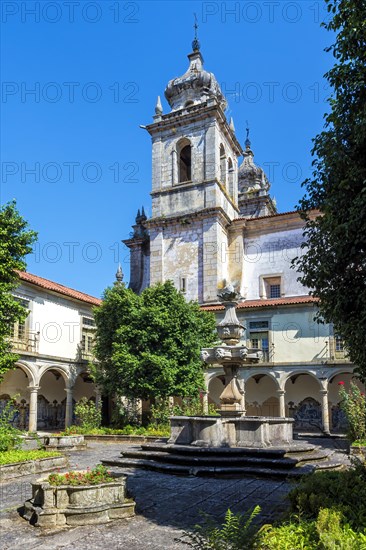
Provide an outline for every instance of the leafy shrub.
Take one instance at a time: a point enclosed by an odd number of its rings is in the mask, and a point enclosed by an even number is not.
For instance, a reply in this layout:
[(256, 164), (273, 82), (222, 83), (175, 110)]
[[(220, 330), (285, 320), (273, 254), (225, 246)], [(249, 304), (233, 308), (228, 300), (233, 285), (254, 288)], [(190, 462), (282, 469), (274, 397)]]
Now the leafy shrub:
[(357, 385), (351, 381), (349, 393), (345, 390), (343, 382), (339, 382), (339, 394), (341, 398), (340, 406), (346, 416), (348, 424), (348, 437), (351, 443), (355, 441), (366, 440), (366, 401), (365, 394), (361, 392)]
[(84, 430), (88, 430), (100, 427), (101, 421), (101, 409), (96, 406), (94, 402), (83, 396), (75, 406), (75, 415), (77, 422)]
[(63, 455), (59, 452), (36, 450), (13, 450), (0, 453), (0, 465), (9, 464), (31, 460), (61, 456)]
[(196, 525), (194, 532), (184, 532), (183, 537), (179, 541), (197, 550), (248, 550), (252, 549), (257, 535), (257, 529), (253, 523), (254, 518), (260, 513), (260, 507), (256, 506), (254, 509), (250, 510), (244, 515), (232, 513), (230, 509), (227, 510), (224, 521), (220, 527), (209, 515), (204, 515), (204, 523), (201, 525)]
[(316, 550), (319, 548), (318, 544), (318, 540), (315, 522), (297, 521), (292, 521), (276, 527), (271, 525), (266, 525), (261, 528), (259, 532), (255, 547), (262, 550), (280, 550), (284, 549), (295, 550)]
[[(162, 400), (151, 406), (151, 420), (153, 425), (169, 427), (169, 416), (206, 416), (203, 408), (203, 404), (199, 397), (188, 397), (182, 398), (180, 405), (175, 405), (172, 408), (166, 400)], [(218, 416), (215, 405), (210, 404), (208, 410), (208, 416)]]
[(21, 443), (21, 438), (22, 432), (17, 429), (13, 427), (12, 422), (16, 413), (16, 406), (15, 397), (9, 399), (0, 414), (0, 452), (8, 451), (12, 449), (16, 449), (20, 447)]
[(88, 468), (86, 472), (78, 471), (71, 471), (64, 474), (53, 473), (49, 475), (48, 480), (49, 483), (54, 486), (67, 485), (73, 486), (88, 485), (95, 485), (103, 483), (108, 483), (116, 480), (110, 475), (110, 472), (101, 464), (92, 469)]
[(366, 466), (359, 463), (354, 468), (344, 471), (316, 472), (306, 477), (290, 492), (289, 496), (293, 512), (301, 514), (303, 518), (312, 520), (316, 519), (321, 509), (326, 508), (336, 509), (344, 515), (345, 522), (349, 524), (351, 528), (357, 530), (366, 525)]

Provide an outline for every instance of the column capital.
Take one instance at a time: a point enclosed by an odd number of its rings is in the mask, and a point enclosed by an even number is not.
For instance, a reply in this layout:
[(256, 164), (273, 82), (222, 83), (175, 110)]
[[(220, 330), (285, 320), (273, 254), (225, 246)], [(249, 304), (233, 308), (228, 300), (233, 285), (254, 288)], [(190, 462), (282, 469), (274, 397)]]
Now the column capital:
[(279, 396), (282, 396), (286, 394), (286, 393), (285, 389), (277, 389), (276, 391)]
[(319, 391), (321, 395), (328, 395), (328, 389), (320, 389)]
[(29, 385), (28, 388), (31, 393), (37, 393), (40, 388), (40, 386), (36, 385)]
[(64, 391), (68, 394), (72, 394), (74, 390), (74, 387), (66, 387), (68, 388), (64, 388)]

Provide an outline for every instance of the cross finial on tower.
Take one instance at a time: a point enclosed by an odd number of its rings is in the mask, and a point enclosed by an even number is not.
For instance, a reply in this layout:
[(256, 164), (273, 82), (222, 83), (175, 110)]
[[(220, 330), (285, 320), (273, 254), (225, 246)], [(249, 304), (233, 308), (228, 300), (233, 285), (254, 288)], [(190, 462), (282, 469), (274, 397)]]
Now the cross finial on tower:
[(246, 120), (246, 139), (245, 144), (247, 149), (250, 149), (251, 145), (251, 140), (250, 142), (249, 135), (250, 131), (249, 124), (248, 120)]
[(192, 47), (193, 51), (199, 51), (200, 49), (200, 45), (197, 34), (198, 25), (197, 20), (197, 16), (195, 12), (194, 15), (195, 21), (194, 25), (194, 29), (195, 33), (193, 42), (192, 43)]

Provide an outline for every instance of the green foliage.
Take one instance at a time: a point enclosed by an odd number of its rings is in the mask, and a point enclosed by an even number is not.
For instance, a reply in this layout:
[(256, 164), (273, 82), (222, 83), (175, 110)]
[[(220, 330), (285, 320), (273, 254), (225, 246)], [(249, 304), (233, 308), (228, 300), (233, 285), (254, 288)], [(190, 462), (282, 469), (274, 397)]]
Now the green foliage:
[[(179, 405), (170, 406), (168, 400), (160, 400), (154, 405), (152, 405), (150, 409), (151, 415), (151, 422), (158, 427), (165, 426), (169, 430), (169, 416), (200, 416), (204, 415), (203, 403), (197, 395), (193, 397), (184, 397)], [(208, 416), (219, 416), (214, 405), (210, 404), (208, 408)]]
[(12, 423), (16, 410), (16, 404), (15, 397), (11, 398), (13, 399), (8, 400), (5, 406), (0, 414), (0, 452), (9, 451), (13, 449), (19, 448), (21, 444), (21, 438), (22, 432), (17, 429), (13, 427)]
[(316, 472), (306, 477), (290, 492), (289, 496), (293, 511), (300, 514), (304, 519), (315, 520), (322, 508), (335, 508), (343, 514), (345, 522), (356, 531), (363, 528), (366, 524), (366, 466), (358, 463), (355, 468), (343, 471)]
[(255, 547), (262, 550), (317, 550), (319, 547), (315, 522), (297, 521), (292, 520), (276, 527), (271, 525), (266, 525), (261, 528)]
[(355, 383), (351, 382), (349, 392), (346, 391), (343, 384), (340, 384), (339, 389), (339, 394), (341, 399), (340, 406), (346, 416), (348, 423), (348, 438), (352, 444), (355, 441), (361, 441), (366, 439), (366, 401), (365, 394), (361, 392), (359, 388)]
[(80, 426), (71, 426), (65, 429), (60, 435), (72, 435), (76, 434), (89, 435), (131, 435), (144, 436), (167, 437), (170, 435), (170, 426), (156, 426), (155, 424), (151, 424), (145, 427), (141, 426), (126, 425), (124, 428), (118, 429), (104, 427), (98, 428), (86, 429)]
[(12, 293), (18, 285), (18, 279), (17, 270), (23, 271), (26, 267), (24, 257), (32, 251), (32, 245), (36, 239), (36, 233), (28, 229), (28, 225), (22, 218), (17, 210), (14, 202), (5, 205), (0, 208), (0, 382), (6, 371), (13, 367), (18, 357), (11, 352), (11, 344), (9, 339), (12, 333), (13, 324), (17, 321), (23, 322), (27, 315), (26, 309), (13, 297)]
[[(366, 287), (365, 283), (366, 269), (365, 257), (366, 243), (366, 40), (366, 3), (358, 0), (326, 0), (327, 8), (332, 20), (322, 26), (336, 34), (335, 43), (329, 48), (335, 59), (335, 66), (325, 75), (334, 92), (329, 100), (330, 112), (325, 117), (325, 129), (314, 139), (313, 156), (313, 178), (304, 182), (307, 193), (299, 204), (299, 210), (306, 221), (304, 255), (294, 260), (294, 264), (301, 273), (300, 282), (312, 290), (312, 294), (320, 299), (319, 319), (334, 323), (335, 330), (344, 338), (350, 359), (357, 365), (360, 376), (366, 379), (366, 347), (363, 342), (366, 329)], [(315, 218), (309, 213), (313, 209), (320, 210), (321, 215)]]
[(93, 485), (104, 483), (109, 483), (115, 481), (115, 480), (110, 474), (106, 467), (100, 464), (92, 469), (88, 468), (86, 472), (78, 471), (71, 471), (64, 474), (53, 473), (49, 475), (48, 482), (53, 486), (70, 485), (70, 486)]
[(201, 348), (212, 344), (215, 339), (215, 322), (214, 315), (201, 311), (197, 303), (187, 303), (181, 293), (177, 291), (171, 281), (145, 289), (139, 297), (122, 284), (117, 284), (105, 291), (102, 305), (94, 311), (97, 329), (94, 353), (97, 361), (94, 367), (96, 381), (110, 394), (116, 394), (130, 399), (139, 398), (145, 399), (166, 398), (170, 396), (190, 396), (197, 395), (203, 386), (203, 375), (200, 354)]
[(96, 407), (95, 403), (86, 397), (82, 397), (75, 406), (75, 416), (78, 423), (85, 432), (87, 432), (95, 428), (99, 428), (101, 423), (101, 409)]
[(254, 547), (263, 550), (318, 550), (333, 550), (337, 548), (341, 550), (366, 550), (366, 532), (357, 532), (351, 529), (349, 525), (344, 523), (344, 519), (340, 511), (330, 509), (320, 509), (316, 520), (310, 521), (299, 520), (296, 516), (289, 521), (278, 526), (267, 525), (263, 526), (260, 530)]
[(244, 515), (232, 513), (230, 509), (227, 510), (223, 524), (219, 527), (216, 523), (209, 515), (204, 515), (204, 523), (201, 525), (196, 525), (194, 532), (185, 532), (179, 541), (197, 550), (248, 550), (252, 549), (257, 533), (257, 529), (253, 523), (254, 518), (260, 513), (260, 506), (255, 506), (254, 510), (250, 510)]
[(58, 452), (37, 450), (10, 450), (12, 451), (0, 452), (0, 465), (10, 464), (15, 463), (28, 461), (33, 460), (62, 456), (62, 454)]

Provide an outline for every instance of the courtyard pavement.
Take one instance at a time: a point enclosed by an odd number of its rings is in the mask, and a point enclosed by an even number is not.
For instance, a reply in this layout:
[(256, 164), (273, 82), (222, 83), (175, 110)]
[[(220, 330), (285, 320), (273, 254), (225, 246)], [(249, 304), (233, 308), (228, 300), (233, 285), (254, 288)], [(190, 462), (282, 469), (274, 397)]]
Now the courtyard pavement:
[[(182, 477), (134, 469), (117, 470), (129, 473), (127, 486), (129, 493), (136, 501), (136, 517), (126, 520), (120, 520), (104, 525), (97, 525), (45, 531), (29, 525), (27, 521), (20, 517), (17, 510), (31, 495), (31, 487), (29, 482), (41, 475), (25, 476), (0, 485), (0, 548), (5, 550), (32, 549), (43, 550), (60, 549), (69, 550), (73, 549), (148, 550), (174, 550), (188, 547), (178, 540), (183, 533), (202, 521), (201, 511), (209, 514), (221, 520), (229, 507), (234, 512), (244, 512), (258, 504), (263, 512), (257, 518), (260, 523), (269, 523), (280, 517), (287, 510), (286, 496), (293, 485), (288, 481), (250, 478), (232, 479)], [(70, 456), (70, 468), (84, 468), (98, 464), (104, 458), (118, 457), (124, 443), (88, 443), (87, 451), (73, 452)], [(334, 449), (339, 460), (348, 463), (344, 440), (324, 439), (311, 439), (311, 443)]]

